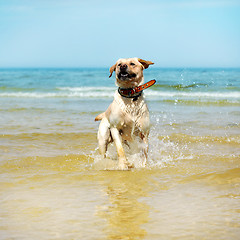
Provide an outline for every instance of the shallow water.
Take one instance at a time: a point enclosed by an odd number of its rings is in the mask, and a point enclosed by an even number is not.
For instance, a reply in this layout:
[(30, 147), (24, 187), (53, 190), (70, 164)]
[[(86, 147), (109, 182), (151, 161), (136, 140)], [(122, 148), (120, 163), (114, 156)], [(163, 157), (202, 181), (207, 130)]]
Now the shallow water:
[[(150, 147), (147, 167), (143, 168), (138, 164), (141, 160), (138, 155), (128, 155), (129, 160), (137, 166), (132, 171), (116, 171), (116, 151), (112, 145), (109, 151), (110, 158), (103, 162), (98, 153), (96, 136), (98, 125), (94, 120), (95, 116), (106, 109), (112, 98), (109, 94), (114, 90), (114, 83), (104, 82), (105, 70), (62, 70), (57, 71), (3, 70), (0, 79), (0, 182), (0, 239), (182, 239), (238, 239), (240, 234), (240, 121), (239, 71), (205, 71), (153, 70), (147, 73), (147, 80), (156, 76), (162, 76), (160, 85), (146, 92), (151, 118)], [(96, 92), (86, 81), (91, 76), (101, 82)], [(219, 81), (215, 90), (211, 83)], [(199, 87), (192, 87), (194, 81), (198, 83)], [(47, 87), (42, 79), (50, 81)], [(165, 84), (168, 79), (174, 81)], [(81, 80), (78, 85), (78, 76)]]

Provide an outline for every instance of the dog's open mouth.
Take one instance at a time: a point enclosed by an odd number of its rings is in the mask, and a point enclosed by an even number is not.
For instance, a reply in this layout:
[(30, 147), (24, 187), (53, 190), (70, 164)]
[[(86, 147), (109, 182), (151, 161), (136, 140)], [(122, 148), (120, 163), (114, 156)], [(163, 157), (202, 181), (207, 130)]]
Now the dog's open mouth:
[(136, 74), (134, 73), (131, 74), (127, 72), (121, 72), (118, 74), (118, 78), (122, 80), (130, 79), (136, 77)]

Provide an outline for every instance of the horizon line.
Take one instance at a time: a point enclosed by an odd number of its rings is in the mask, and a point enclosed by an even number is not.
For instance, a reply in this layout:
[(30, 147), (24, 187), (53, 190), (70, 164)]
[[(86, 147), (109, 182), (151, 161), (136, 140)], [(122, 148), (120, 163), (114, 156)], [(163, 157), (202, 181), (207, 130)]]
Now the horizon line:
[[(34, 66), (22, 67), (1, 67), (0, 65), (0, 69), (85, 69), (108, 69), (111, 67), (103, 66), (84, 66), (66, 67), (67, 66), (59, 67), (61, 66), (54, 67), (52, 66), (48, 67), (42, 66), (38, 66), (32, 67)], [(199, 69), (203, 68), (210, 69), (236, 69), (240, 68), (240, 66), (202, 66), (161, 66), (151, 66), (151, 69), (155, 68), (156, 69), (168, 69), (175, 68), (180, 69), (178, 68), (185, 69)]]

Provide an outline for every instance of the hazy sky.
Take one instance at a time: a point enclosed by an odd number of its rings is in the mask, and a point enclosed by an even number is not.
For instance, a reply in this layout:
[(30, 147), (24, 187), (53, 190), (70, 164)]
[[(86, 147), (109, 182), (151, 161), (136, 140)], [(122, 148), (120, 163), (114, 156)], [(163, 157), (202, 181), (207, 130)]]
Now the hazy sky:
[(240, 67), (240, 0), (205, 0), (201, 1), (175, 0), (76, 0), (0, 0), (0, 67), (110, 67), (118, 58), (133, 57), (138, 57), (155, 62), (155, 66), (162, 67)]

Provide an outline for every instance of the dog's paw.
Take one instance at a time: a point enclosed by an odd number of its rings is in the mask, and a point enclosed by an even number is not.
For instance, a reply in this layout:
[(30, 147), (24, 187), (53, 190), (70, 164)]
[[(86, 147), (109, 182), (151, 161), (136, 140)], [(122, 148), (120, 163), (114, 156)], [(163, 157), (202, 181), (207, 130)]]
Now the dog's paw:
[(119, 170), (131, 170), (129, 169), (134, 168), (134, 165), (126, 161), (124, 162), (119, 162), (118, 167)]

